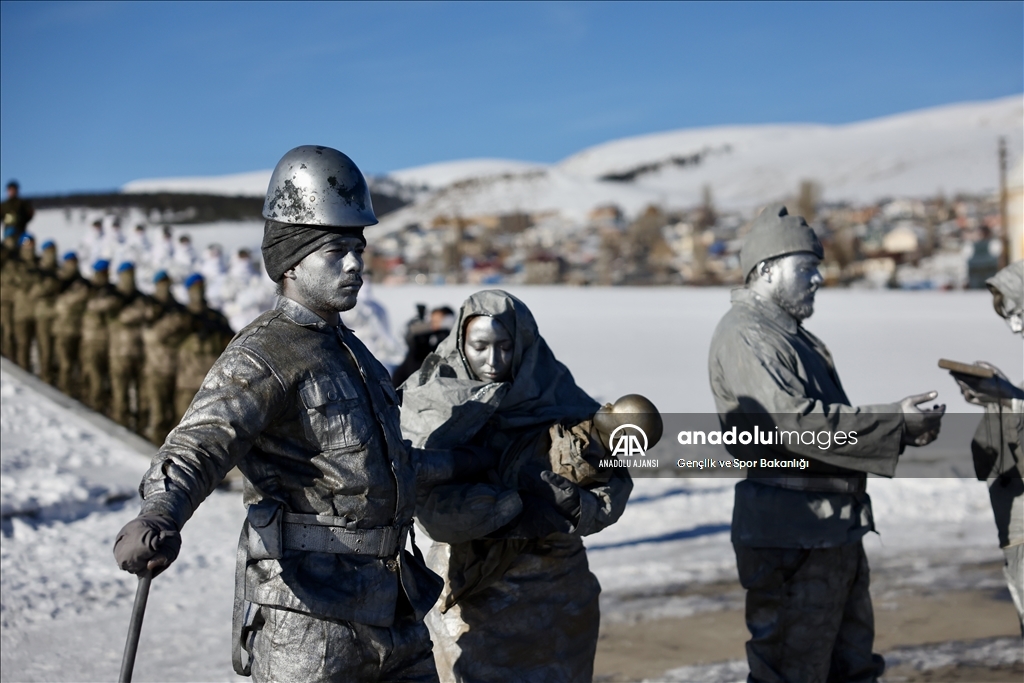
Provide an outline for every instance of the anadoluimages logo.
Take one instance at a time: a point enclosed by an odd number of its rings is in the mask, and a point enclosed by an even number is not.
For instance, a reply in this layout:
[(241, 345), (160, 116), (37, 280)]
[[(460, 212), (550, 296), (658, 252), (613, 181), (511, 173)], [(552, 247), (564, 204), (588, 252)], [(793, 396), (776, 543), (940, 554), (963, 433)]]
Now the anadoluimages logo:
[(642, 429), (632, 424), (622, 424), (610, 434), (609, 443), (613, 448), (611, 457), (644, 457), (648, 448), (648, 437)]

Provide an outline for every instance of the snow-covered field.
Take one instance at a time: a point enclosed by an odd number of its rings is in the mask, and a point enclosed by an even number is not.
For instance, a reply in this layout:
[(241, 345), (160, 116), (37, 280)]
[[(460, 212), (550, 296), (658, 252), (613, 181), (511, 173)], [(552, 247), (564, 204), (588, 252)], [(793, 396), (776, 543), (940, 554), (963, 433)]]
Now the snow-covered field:
[[(134, 588), (134, 579), (116, 569), (110, 550), (115, 533), (139, 508), (133, 489), (147, 466), (146, 454), (36, 390), (5, 362), (0, 382), (0, 470), (3, 541), (0, 550), (0, 676), (5, 681), (40, 680), (83, 681), (116, 679)], [(647, 394), (665, 411), (712, 412), (706, 376), (707, 344), (717, 320), (729, 306), (726, 289), (588, 289), (523, 287), (512, 290), (531, 307), (548, 342), (584, 388), (603, 400), (634, 391)], [(953, 410), (968, 412), (948, 375), (935, 366), (938, 357), (995, 362), (1013, 379), (1024, 375), (1021, 341), (993, 314), (987, 293), (825, 291), (808, 326), (830, 345), (850, 397), (857, 403), (887, 402), (934, 387)], [(735, 578), (728, 532), (732, 499), (728, 480), (638, 479), (630, 504), (620, 523), (588, 539), (591, 565), (605, 588), (605, 619), (625, 618), (616, 601), (623, 596), (650, 595), (648, 602), (632, 601), (629, 609), (644, 608), (647, 617), (681, 616), (717, 608), (697, 595), (662, 596), (672, 587)], [(234, 553), (243, 513), (239, 493), (218, 490), (185, 527), (182, 556), (153, 586), (140, 649), (136, 680), (215, 681), (232, 679), (229, 642)], [(865, 541), (874, 569), (905, 570), (907, 585), (963, 587), (962, 565), (1001, 560), (984, 485), (967, 479), (874, 480), (870, 483), (880, 534)], [(377, 288), (372, 294), (389, 309), (394, 327), (413, 313), (415, 303), (459, 305), (471, 287)]]

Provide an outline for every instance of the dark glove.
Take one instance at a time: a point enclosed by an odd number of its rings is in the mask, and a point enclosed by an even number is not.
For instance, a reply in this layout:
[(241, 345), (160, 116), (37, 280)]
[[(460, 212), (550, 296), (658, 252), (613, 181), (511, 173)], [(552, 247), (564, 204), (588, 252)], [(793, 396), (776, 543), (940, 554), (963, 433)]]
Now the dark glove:
[(452, 449), (452, 454), (455, 477), (462, 477), (494, 469), (498, 466), (498, 456), (491, 449), (473, 446), (460, 446)]
[(147, 571), (156, 576), (169, 566), (177, 558), (181, 545), (180, 534), (174, 522), (166, 517), (158, 515), (141, 515), (124, 526), (116, 538), (113, 550), (116, 562), (121, 569), (134, 574), (139, 574)]
[(581, 511), (580, 493), (578, 487), (567, 479), (549, 470), (541, 470), (538, 476), (520, 477), (520, 484), (531, 494), (553, 507), (574, 526), (579, 523)]

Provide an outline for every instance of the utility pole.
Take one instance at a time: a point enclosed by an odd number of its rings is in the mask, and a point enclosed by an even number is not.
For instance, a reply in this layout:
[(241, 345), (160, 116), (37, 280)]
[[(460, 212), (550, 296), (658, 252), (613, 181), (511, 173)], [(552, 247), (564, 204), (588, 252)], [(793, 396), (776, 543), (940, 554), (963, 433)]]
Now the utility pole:
[(1007, 154), (1005, 137), (1000, 137), (998, 150), (1000, 187), (999, 200), (999, 206), (1001, 230), (1001, 251), (999, 261), (999, 269), (1004, 268), (1009, 264), (1010, 254), (1010, 247), (1008, 217), (1007, 163)]

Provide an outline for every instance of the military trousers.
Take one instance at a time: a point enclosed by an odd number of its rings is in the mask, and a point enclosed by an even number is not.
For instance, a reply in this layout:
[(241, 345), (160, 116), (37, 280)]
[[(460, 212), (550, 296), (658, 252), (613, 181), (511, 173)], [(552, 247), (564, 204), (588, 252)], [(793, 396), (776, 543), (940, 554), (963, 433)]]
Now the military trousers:
[(175, 375), (171, 373), (162, 373), (154, 371), (146, 371), (144, 378), (144, 384), (142, 393), (145, 398), (147, 408), (148, 418), (145, 435), (152, 443), (162, 444), (170, 430), (174, 426), (175, 410), (174, 404), (175, 396)]
[(1, 354), (15, 361), (16, 351), (16, 344), (14, 332), (14, 306), (13, 302), (0, 302), (0, 352)]
[(396, 617), (394, 625), (387, 628), (322, 618), (303, 613), (261, 605), (260, 613), (263, 623), (251, 641), (252, 677), (255, 683), (339, 683), (351, 681), (400, 681), (412, 683), (435, 683), (437, 679), (429, 634), (425, 625), (411, 614)]
[(54, 339), (54, 348), (58, 367), (57, 386), (65, 394), (73, 398), (79, 398), (80, 382), (80, 365), (79, 361), (80, 341), (80, 335), (57, 335)]
[(80, 358), (84, 383), (83, 397), (86, 404), (95, 411), (106, 414), (109, 394), (109, 354), (107, 340), (101, 341), (82, 340), (80, 348)]
[(49, 318), (36, 318), (36, 337), (39, 354), (39, 375), (42, 380), (50, 384), (54, 384), (54, 367), (55, 363), (54, 352), (53, 320)]
[[(136, 427), (132, 417), (138, 418), (141, 414), (144, 401), (140, 391), (139, 380), (142, 372), (143, 358), (133, 356), (116, 356), (111, 353), (110, 362), (110, 374), (112, 397), (112, 419), (123, 426), (130, 428)], [(136, 396), (138, 412), (132, 411), (131, 398), (132, 388)]]
[(33, 372), (31, 361), (31, 356), (32, 342), (35, 337), (35, 320), (32, 318), (25, 318), (14, 321), (14, 326), (16, 353), (16, 361), (21, 368), (29, 372)]
[(869, 591), (869, 569), (862, 543), (858, 542), (831, 548), (755, 548), (734, 544), (740, 581), (746, 591), (746, 623), (752, 637), (745, 644), (750, 671), (747, 683), (855, 683), (876, 681), (885, 669), (883, 657), (872, 653), (874, 637), (873, 611)]

